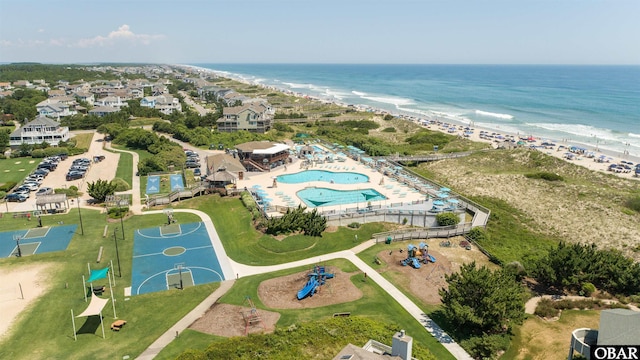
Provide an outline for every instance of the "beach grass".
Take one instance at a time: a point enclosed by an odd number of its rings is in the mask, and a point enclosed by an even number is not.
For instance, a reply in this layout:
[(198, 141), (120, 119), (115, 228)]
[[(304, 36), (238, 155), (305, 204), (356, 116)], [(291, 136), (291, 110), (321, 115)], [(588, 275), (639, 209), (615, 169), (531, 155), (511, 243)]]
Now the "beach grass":
[[(263, 234), (255, 229), (251, 222), (251, 215), (238, 198), (222, 198), (217, 195), (193, 198), (180, 203), (174, 208), (196, 208), (206, 213), (211, 217), (221, 240), (229, 257), (238, 262), (249, 265), (271, 265), (284, 263), (351, 248), (370, 238), (372, 234), (386, 230), (382, 223), (373, 223), (365, 224), (356, 230), (343, 227), (338, 228), (335, 232), (325, 232), (322, 237), (311, 237), (297, 234), (286, 237), (282, 239)], [(359, 242), (355, 242), (355, 235), (358, 235)]]
[(590, 310), (564, 310), (558, 321), (547, 321), (535, 316), (529, 316), (525, 321), (523, 325), (515, 329), (515, 335), (508, 350), (500, 358), (507, 359), (530, 360), (563, 360), (567, 358), (568, 346), (572, 331), (579, 328), (598, 328), (600, 311)]
[(129, 121), (129, 127), (134, 127), (149, 126), (154, 124), (155, 122), (160, 121), (166, 121), (161, 118), (156, 117), (152, 117), (150, 118), (139, 118), (133, 119)]
[[(22, 313), (13, 327), (13, 331), (6, 336), (0, 344), (0, 359), (46, 359), (71, 357), (81, 359), (92, 358), (96, 359), (121, 358), (126, 355), (135, 358), (159, 336), (209, 295), (219, 285), (214, 283), (190, 287), (180, 291), (167, 291), (135, 296), (125, 300), (123, 288), (131, 285), (131, 271), (134, 229), (158, 226), (165, 221), (163, 214), (132, 217), (124, 220), (125, 240), (120, 239), (120, 231), (115, 231), (117, 237), (121, 269), (120, 278), (116, 258), (115, 245), (112, 235), (119, 223), (111, 224), (106, 221), (106, 216), (98, 211), (82, 209), (83, 236), (79, 226), (67, 250), (17, 258), (0, 259), (0, 270), (7, 271), (23, 266), (42, 264), (52, 264), (48, 275), (43, 281), (50, 288), (29, 307), (29, 311)], [(82, 275), (88, 276), (87, 263), (94, 270), (108, 265), (113, 259), (116, 284), (114, 291), (118, 318), (129, 322), (121, 332), (111, 332), (108, 327), (114, 319), (110, 301), (103, 311), (106, 339), (102, 339), (102, 334), (96, 317), (76, 319), (79, 340), (74, 341), (71, 319), (71, 309), (77, 315), (86, 308)], [(43, 216), (43, 226), (79, 223), (79, 216), (75, 210), (68, 214)], [(33, 228), (34, 224), (23, 218), (2, 217), (0, 221), (0, 229), (9, 230)], [(201, 221), (199, 217), (191, 214), (182, 213), (174, 215), (182, 223)], [(103, 260), (99, 265), (95, 261), (100, 247), (104, 247)], [(105, 225), (109, 226), (106, 239), (102, 237)]]

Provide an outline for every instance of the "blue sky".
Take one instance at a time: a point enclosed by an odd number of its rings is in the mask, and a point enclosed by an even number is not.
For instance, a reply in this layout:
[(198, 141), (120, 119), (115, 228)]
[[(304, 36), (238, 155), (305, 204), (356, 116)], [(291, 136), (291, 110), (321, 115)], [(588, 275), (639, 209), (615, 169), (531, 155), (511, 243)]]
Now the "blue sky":
[(295, 0), (102, 0), (49, 0), (0, 0), (0, 62), (32, 61), (47, 63), (117, 62), (190, 63), (388, 63), (463, 64), (640, 64), (640, 0), (333, 0), (317, 1)]

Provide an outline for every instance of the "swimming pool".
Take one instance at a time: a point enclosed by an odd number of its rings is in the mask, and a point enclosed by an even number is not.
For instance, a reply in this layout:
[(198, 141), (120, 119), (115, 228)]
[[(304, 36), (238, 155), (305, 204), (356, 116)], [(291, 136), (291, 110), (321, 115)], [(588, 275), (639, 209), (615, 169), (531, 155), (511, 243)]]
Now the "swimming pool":
[(364, 207), (370, 201), (376, 201), (388, 199), (384, 195), (373, 189), (345, 190), (337, 190), (326, 188), (312, 187), (308, 187), (297, 192), (297, 196), (310, 208), (347, 204), (355, 204), (360, 203)]
[(307, 170), (292, 174), (281, 175), (277, 176), (277, 181), (281, 183), (295, 184), (316, 181), (322, 181), (339, 184), (348, 184), (365, 183), (369, 181), (369, 177), (363, 174), (352, 172), (333, 172), (322, 170)]

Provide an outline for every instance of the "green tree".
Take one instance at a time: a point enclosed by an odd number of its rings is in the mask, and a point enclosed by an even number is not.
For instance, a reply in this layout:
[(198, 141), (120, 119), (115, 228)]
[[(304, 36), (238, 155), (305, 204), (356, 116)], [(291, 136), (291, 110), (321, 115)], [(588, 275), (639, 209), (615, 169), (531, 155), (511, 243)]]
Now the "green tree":
[(457, 225), (460, 221), (460, 220), (459, 216), (454, 213), (450, 212), (444, 212), (436, 215), (436, 220), (439, 226), (450, 226)]
[(89, 182), (87, 188), (89, 195), (99, 202), (104, 202), (108, 195), (113, 195), (117, 185), (109, 181), (99, 179), (94, 182)]
[(525, 317), (524, 308), (524, 291), (520, 284), (516, 281), (512, 273), (500, 269), (493, 272), (484, 266), (477, 268), (475, 262), (462, 265), (460, 271), (446, 276), (448, 288), (442, 288), (439, 292), (442, 299), (444, 313), (448, 320), (457, 328), (469, 335), (498, 334), (509, 332), (513, 325), (522, 323)]

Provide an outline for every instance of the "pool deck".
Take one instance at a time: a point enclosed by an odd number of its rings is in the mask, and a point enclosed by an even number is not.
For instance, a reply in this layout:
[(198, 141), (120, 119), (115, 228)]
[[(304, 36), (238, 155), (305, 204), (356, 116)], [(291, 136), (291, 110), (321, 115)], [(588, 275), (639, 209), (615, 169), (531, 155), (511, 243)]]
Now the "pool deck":
[[(363, 174), (369, 177), (369, 183), (345, 184), (331, 183), (327, 181), (314, 181), (295, 184), (278, 183), (274, 189), (274, 178), (280, 175), (295, 173), (306, 170), (301, 167), (303, 161), (295, 158), (293, 163), (286, 166), (286, 171), (284, 165), (269, 172), (259, 173), (249, 173), (246, 178), (237, 182), (237, 187), (250, 189), (259, 184), (259, 189), (263, 190), (271, 200), (271, 206), (296, 207), (300, 205), (306, 206), (295, 193), (307, 187), (321, 187), (339, 190), (349, 190), (374, 189), (388, 198), (384, 200), (371, 201), (372, 206), (378, 205), (385, 207), (399, 203), (409, 203), (416, 201), (425, 200), (425, 195), (410, 187), (395, 180), (360, 162), (347, 157), (345, 161), (312, 165), (309, 170), (322, 170), (334, 172), (354, 172)], [(359, 203), (317, 207), (319, 212), (334, 211), (340, 212), (348, 208), (367, 208), (367, 202), (363, 201)], [(430, 204), (423, 204), (424, 209), (432, 208)], [(381, 179), (385, 180), (381, 185)]]

